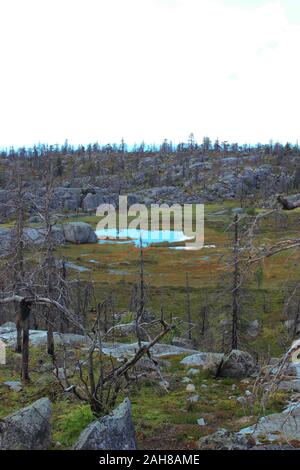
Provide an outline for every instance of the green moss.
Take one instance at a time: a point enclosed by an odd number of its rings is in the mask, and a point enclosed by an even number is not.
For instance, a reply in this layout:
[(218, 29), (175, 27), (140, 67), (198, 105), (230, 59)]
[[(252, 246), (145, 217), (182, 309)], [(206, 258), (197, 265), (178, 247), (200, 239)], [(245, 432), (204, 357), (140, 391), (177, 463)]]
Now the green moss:
[(75, 442), (78, 438), (81, 432), (95, 419), (90, 409), (89, 405), (78, 405), (69, 409), (65, 405), (65, 403), (60, 403), (62, 404), (56, 406), (56, 410), (55, 429), (53, 434), (53, 438), (55, 442), (59, 442), (63, 448), (70, 448)]

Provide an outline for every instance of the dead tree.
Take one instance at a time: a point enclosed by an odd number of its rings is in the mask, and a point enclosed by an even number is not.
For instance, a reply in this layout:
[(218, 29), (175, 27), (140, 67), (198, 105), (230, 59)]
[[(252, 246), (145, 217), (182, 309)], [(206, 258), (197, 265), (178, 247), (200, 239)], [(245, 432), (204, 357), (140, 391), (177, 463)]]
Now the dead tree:
[(22, 380), (26, 382), (30, 380), (29, 371), (29, 322), (32, 304), (32, 302), (25, 299), (22, 299), (20, 303), (20, 314), (22, 322), (23, 335), (22, 342), (22, 355), (21, 376)]
[(141, 330), (140, 326), (144, 319), (146, 298), (145, 291), (144, 266), (144, 256), (142, 243), (142, 239), (140, 239), (140, 262), (139, 285), (139, 301), (138, 306), (136, 312), (135, 324), (136, 326), (136, 334), (138, 341), (140, 347), (141, 345), (142, 339)]
[[(16, 214), (16, 220), (14, 230), (13, 228), (12, 245), (11, 250), (13, 255), (8, 264), (12, 271), (12, 288), (13, 292), (20, 292), (24, 288), (25, 270), (24, 243), (25, 208), (25, 198), (24, 187), (21, 175), (20, 163), (18, 161), (14, 167), (16, 174), (14, 175), (16, 179), (16, 189), (14, 203)], [(22, 349), (22, 330), (23, 328), (21, 311), (17, 307), (16, 312), (16, 327), (17, 331), (16, 352), (21, 353)]]
[[(0, 304), (7, 304), (13, 302), (19, 303), (20, 308), (24, 322), (29, 319), (30, 312), (32, 305), (48, 306), (54, 308), (87, 337), (90, 344), (88, 353), (87, 370), (87, 378), (84, 374), (82, 363), (78, 363), (81, 386), (70, 383), (65, 373), (65, 384), (60, 380), (61, 384), (66, 392), (72, 392), (77, 398), (90, 404), (91, 409), (95, 416), (100, 416), (110, 410), (115, 404), (120, 391), (139, 378), (133, 371), (138, 362), (145, 356), (152, 360), (155, 363), (151, 355), (151, 349), (166, 335), (175, 328), (174, 324), (167, 324), (162, 318), (152, 323), (159, 324), (161, 330), (154, 338), (149, 340), (146, 344), (140, 344), (131, 359), (125, 361), (120, 365), (116, 364), (111, 360), (108, 364), (103, 358), (103, 341), (105, 337), (101, 332), (100, 325), (100, 319), (98, 315), (90, 330), (85, 328), (75, 314), (64, 305), (55, 300), (40, 296), (24, 297), (14, 295), (0, 300)], [(29, 357), (29, 335), (27, 335), (27, 329), (25, 329), (22, 365), (22, 375), (27, 381), (29, 377), (28, 371)], [(96, 367), (95, 355), (97, 355), (97, 365)]]
[[(53, 235), (50, 206), (53, 195), (53, 189), (51, 180), (47, 179), (45, 201), (44, 219), (45, 227), (45, 255), (42, 266), (45, 282), (45, 292), (48, 297), (52, 297), (56, 295), (55, 290), (55, 285), (57, 282), (57, 270), (58, 270), (53, 253), (54, 250)], [(50, 356), (54, 357), (55, 351), (53, 329), (54, 318), (51, 309), (47, 309), (46, 315), (47, 333), (47, 351)]]
[(235, 215), (234, 220), (234, 229), (233, 252), (233, 266), (232, 289), (232, 332), (231, 347), (233, 350), (238, 348), (238, 334), (239, 312), (240, 283), (239, 255), (239, 219), (238, 215)]
[(186, 294), (185, 298), (186, 306), (186, 316), (188, 328), (188, 339), (191, 340), (192, 340), (192, 328), (193, 326), (191, 318), (191, 309), (190, 294), (189, 277), (187, 272), (185, 278), (186, 283), (185, 288)]
[[(96, 319), (94, 327), (92, 329), (93, 335), (90, 347), (88, 352), (87, 367), (87, 372), (85, 376), (81, 362), (78, 365), (81, 385), (72, 384), (66, 374), (64, 381), (60, 381), (63, 389), (68, 392), (72, 392), (79, 400), (89, 403), (93, 414), (98, 417), (109, 412), (115, 405), (117, 398), (122, 390), (128, 387), (145, 375), (144, 373), (138, 374), (135, 369), (141, 359), (146, 356), (156, 365), (156, 361), (151, 357), (151, 349), (166, 335), (176, 326), (174, 325), (169, 325), (162, 319), (157, 322), (161, 324), (161, 331), (152, 339), (148, 343), (139, 345), (132, 358), (124, 361), (121, 365), (114, 364), (113, 360), (105, 361), (102, 352), (102, 340), (100, 330), (96, 325), (99, 321)], [(96, 364), (95, 355), (97, 358), (97, 366)], [(109, 361), (109, 366), (106, 365)]]

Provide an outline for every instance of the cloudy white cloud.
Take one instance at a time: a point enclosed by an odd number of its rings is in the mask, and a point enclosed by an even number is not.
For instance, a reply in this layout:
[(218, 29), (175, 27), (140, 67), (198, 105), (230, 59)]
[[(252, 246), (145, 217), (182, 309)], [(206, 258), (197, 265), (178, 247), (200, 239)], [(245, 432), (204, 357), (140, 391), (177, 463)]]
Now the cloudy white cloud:
[(45, 0), (0, 0), (0, 145), (28, 145), (39, 141), (62, 142), (67, 138), (73, 143), (97, 141), (104, 143), (120, 141), (122, 136), (130, 143), (143, 141), (160, 142), (165, 136), (174, 141), (186, 140), (188, 133), (193, 132), (199, 140), (204, 135), (242, 142), (266, 142), (270, 139), (295, 141), (300, 138), (298, 121), (300, 70), (299, 62), (300, 26), (297, 15), (300, 5), (291, 7), (291, 0), (208, 0)]

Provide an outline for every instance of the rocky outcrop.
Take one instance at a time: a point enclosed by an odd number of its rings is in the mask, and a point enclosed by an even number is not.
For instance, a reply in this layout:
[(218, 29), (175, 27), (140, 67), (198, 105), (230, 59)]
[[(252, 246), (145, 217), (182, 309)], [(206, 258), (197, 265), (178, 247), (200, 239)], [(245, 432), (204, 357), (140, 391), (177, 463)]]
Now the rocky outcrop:
[(251, 355), (244, 351), (237, 350), (233, 350), (225, 357), (220, 365), (218, 372), (218, 376), (222, 377), (241, 378), (250, 376), (254, 372), (255, 368), (255, 363)]
[[(56, 345), (64, 344), (70, 346), (86, 346), (88, 343), (88, 339), (84, 336), (76, 334), (68, 333), (62, 334), (55, 332), (54, 335), (54, 341)], [(17, 334), (16, 327), (14, 323), (10, 322), (0, 326), (0, 338), (3, 342), (9, 346), (14, 346), (17, 338)], [(43, 346), (47, 344), (47, 331), (43, 330), (29, 330), (30, 340), (30, 344), (34, 346)]]
[(0, 423), (0, 450), (45, 450), (49, 448), (51, 443), (51, 426), (52, 406), (50, 400), (47, 398), (42, 398), (31, 405), (18, 411), (4, 419)]
[(288, 441), (300, 441), (300, 408), (299, 404), (288, 407), (284, 412), (272, 414), (271, 415), (260, 418), (257, 424), (240, 430), (238, 434), (240, 436), (250, 436), (258, 444), (264, 441), (273, 441), (286, 443)]
[[(53, 226), (52, 233), (53, 240), (56, 245), (61, 245), (67, 242), (79, 244), (84, 243), (97, 243), (98, 239), (91, 225), (83, 222), (72, 222), (61, 225), (57, 225)], [(44, 228), (24, 228), (24, 237), (25, 247), (40, 246), (44, 245), (46, 232)], [(10, 252), (12, 248), (13, 236), (13, 229), (9, 228), (0, 228), (0, 255), (4, 255)]]
[(250, 449), (255, 450), (262, 449), (279, 450), (284, 449), (287, 445), (290, 449), (294, 448), (290, 444), (300, 443), (300, 407), (298, 403), (289, 407), (281, 413), (276, 413), (260, 418), (256, 424), (242, 429), (236, 433), (231, 432), (225, 429), (222, 429), (213, 434), (201, 438), (199, 442), (199, 448), (203, 450), (243, 450)]
[(204, 437), (199, 440), (198, 445), (199, 450), (246, 450), (254, 446), (255, 442), (252, 440), (247, 438), (246, 436), (231, 432), (225, 429), (221, 429), (213, 434)]
[(75, 450), (136, 450), (135, 430), (132, 422), (131, 413), (131, 405), (129, 400), (127, 397), (123, 403), (116, 408), (111, 415), (105, 416), (90, 424), (81, 434), (73, 449)]

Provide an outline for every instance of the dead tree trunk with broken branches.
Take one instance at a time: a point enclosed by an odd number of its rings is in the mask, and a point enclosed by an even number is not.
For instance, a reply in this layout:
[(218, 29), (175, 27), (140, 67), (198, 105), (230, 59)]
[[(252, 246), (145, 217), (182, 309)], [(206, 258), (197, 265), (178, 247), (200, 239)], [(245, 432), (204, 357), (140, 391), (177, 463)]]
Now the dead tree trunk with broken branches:
[(233, 252), (233, 259), (232, 296), (232, 329), (231, 346), (232, 350), (238, 349), (238, 336), (239, 314), (239, 309), (240, 287), (240, 281), (239, 258), (239, 219), (238, 215), (235, 215), (234, 220), (234, 229)]

